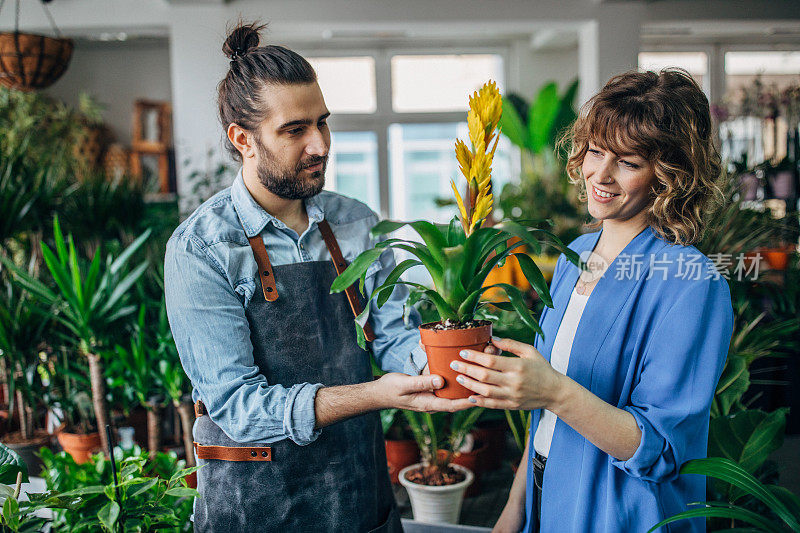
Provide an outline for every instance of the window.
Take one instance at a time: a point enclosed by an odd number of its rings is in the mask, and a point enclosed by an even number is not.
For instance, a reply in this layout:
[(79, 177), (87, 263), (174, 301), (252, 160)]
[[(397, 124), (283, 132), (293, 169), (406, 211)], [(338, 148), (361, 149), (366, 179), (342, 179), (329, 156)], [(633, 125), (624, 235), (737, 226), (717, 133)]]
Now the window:
[(468, 96), (489, 79), (502, 82), (502, 58), (497, 55), (397, 55), (391, 58), (392, 92), (392, 105), (395, 112), (468, 111)]
[(375, 62), (373, 57), (318, 57), (308, 59), (317, 74), (319, 84), (325, 98), (327, 106), (332, 113), (375, 113), (377, 106), (375, 84)]
[(328, 188), (366, 203), (374, 211), (380, 211), (378, 182), (377, 141), (376, 133), (368, 132), (333, 132), (331, 149), (326, 177)]

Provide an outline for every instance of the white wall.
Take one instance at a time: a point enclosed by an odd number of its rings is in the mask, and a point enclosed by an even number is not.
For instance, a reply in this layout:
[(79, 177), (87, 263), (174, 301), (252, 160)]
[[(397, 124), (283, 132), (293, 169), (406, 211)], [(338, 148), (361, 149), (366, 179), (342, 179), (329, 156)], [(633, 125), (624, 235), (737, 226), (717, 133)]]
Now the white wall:
[(83, 91), (91, 95), (106, 108), (103, 113), (104, 122), (111, 128), (117, 142), (129, 145), (131, 141), (133, 102), (138, 99), (170, 101), (172, 97), (169, 46), (164, 40), (156, 43), (80, 43), (76, 45), (71, 63), (64, 76), (44, 92), (74, 106), (78, 104), (79, 93)]

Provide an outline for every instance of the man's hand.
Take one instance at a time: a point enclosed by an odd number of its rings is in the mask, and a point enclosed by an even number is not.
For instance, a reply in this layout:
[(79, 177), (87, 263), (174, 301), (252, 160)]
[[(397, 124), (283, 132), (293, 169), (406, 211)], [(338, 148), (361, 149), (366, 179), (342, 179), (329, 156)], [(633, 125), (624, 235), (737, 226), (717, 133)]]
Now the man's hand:
[(433, 391), (443, 386), (444, 381), (439, 375), (428, 375), (410, 376), (399, 373), (388, 373), (372, 383), (375, 388), (381, 408), (397, 408), (425, 412), (437, 412), (441, 411), (452, 412), (476, 406), (467, 399), (452, 400), (435, 396)]

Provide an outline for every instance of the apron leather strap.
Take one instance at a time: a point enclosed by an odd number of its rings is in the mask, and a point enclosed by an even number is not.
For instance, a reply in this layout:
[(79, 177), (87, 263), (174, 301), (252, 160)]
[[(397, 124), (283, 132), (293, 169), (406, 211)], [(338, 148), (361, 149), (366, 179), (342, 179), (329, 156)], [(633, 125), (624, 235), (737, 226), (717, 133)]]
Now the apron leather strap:
[(194, 442), (195, 453), (198, 459), (211, 460), (234, 461), (238, 462), (251, 461), (272, 461), (271, 448), (266, 446), (244, 447), (212, 446), (202, 445)]
[[(330, 254), (338, 276), (346, 269), (347, 265), (334, 234), (327, 220), (323, 220), (318, 223), (319, 228)], [(346, 295), (352, 311), (356, 318), (363, 311), (360, 301), (357, 296), (355, 283), (345, 290)], [(372, 342), (375, 338), (374, 333), (369, 323), (366, 323), (363, 328), (366, 340)]]
[(252, 237), (248, 237), (249, 242), (258, 266), (261, 283), (265, 299), (270, 302), (274, 302), (278, 298), (278, 294), (273, 271), (264, 242), (260, 235), (257, 235)]

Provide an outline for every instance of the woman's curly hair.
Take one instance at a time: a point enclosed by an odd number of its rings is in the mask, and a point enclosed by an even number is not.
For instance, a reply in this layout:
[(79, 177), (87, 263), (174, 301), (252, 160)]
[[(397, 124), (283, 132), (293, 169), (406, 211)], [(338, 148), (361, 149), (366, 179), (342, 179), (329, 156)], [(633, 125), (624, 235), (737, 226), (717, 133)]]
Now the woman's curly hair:
[(669, 68), (658, 72), (629, 72), (614, 77), (607, 82), (603, 89), (584, 105), (572, 127), (561, 139), (561, 144), (569, 146), (567, 172), (572, 183), (581, 186), (580, 198), (586, 200), (586, 185), (580, 170), (590, 141), (602, 149), (621, 154), (633, 152), (651, 162), (654, 167), (656, 179), (651, 192), (652, 201), (648, 208), (648, 223), (661, 238), (673, 244), (688, 245), (698, 242), (702, 237), (706, 221), (702, 218), (724, 197), (719, 182), (721, 174), (720, 156), (714, 144), (708, 100), (693, 78), (684, 70)]

